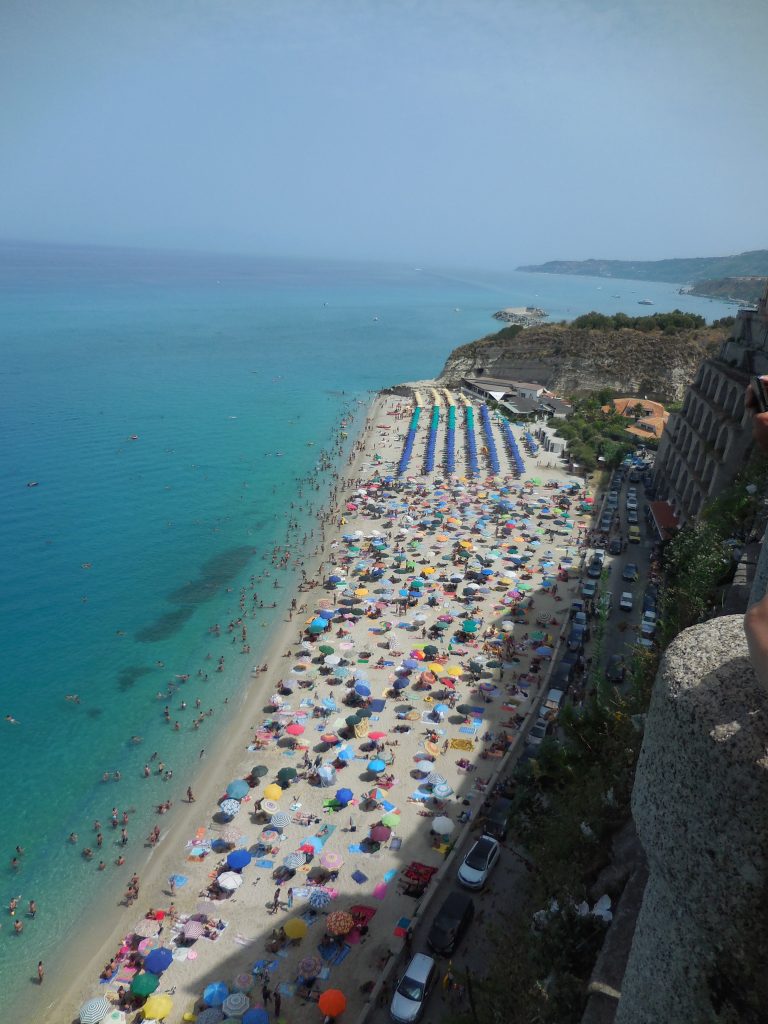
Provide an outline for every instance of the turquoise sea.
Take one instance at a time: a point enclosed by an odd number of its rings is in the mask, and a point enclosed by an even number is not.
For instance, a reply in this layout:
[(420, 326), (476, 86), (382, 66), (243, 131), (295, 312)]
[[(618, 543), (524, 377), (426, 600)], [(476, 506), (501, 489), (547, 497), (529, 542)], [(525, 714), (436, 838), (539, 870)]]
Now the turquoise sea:
[[(0, 901), (36, 899), (39, 914), (16, 936), (7, 909), (0, 916), (0, 999), (4, 1020), (23, 995), (41, 957), (50, 972), (67, 971), (66, 939), (104, 895), (118, 892), (115, 835), (109, 825), (111, 807), (133, 808), (127, 858), (137, 860), (154, 817), (151, 804), (181, 797), (203, 747), (228, 723), (224, 698), (256, 662), (275, 613), (266, 609), (250, 631), (251, 655), (207, 630), (238, 616), (238, 588), (268, 566), (273, 547), (284, 541), (289, 514), (312, 527), (296, 482), (311, 473), (344, 413), (381, 386), (437, 374), (451, 348), (498, 328), (490, 314), (503, 305), (537, 304), (559, 320), (590, 310), (639, 312), (638, 298), (653, 299), (655, 311), (680, 307), (713, 318), (733, 314), (732, 306), (679, 295), (671, 285), (509, 273), (462, 272), (438, 269), (5, 244), (0, 247), (1, 486), (0, 689), (0, 823)], [(164, 722), (162, 707), (199, 699), (216, 713), (195, 732), (188, 709), (177, 733)], [(175, 773), (171, 782), (142, 778), (142, 767), (153, 750)], [(93, 819), (104, 823), (104, 848), (89, 865), (78, 851), (94, 838)], [(156, 699), (171, 680), (181, 687), (171, 701)], [(24, 848), (19, 871), (10, 866), (16, 844)], [(268, 584), (258, 589), (266, 604), (276, 599)], [(102, 782), (103, 772), (121, 772), (121, 781)], [(227, 654), (225, 672), (214, 672), (219, 654)], [(80, 835), (79, 845), (66, 842), (72, 830)], [(95, 865), (102, 856), (109, 868), (100, 874)], [(324, 492), (311, 492), (316, 507)]]

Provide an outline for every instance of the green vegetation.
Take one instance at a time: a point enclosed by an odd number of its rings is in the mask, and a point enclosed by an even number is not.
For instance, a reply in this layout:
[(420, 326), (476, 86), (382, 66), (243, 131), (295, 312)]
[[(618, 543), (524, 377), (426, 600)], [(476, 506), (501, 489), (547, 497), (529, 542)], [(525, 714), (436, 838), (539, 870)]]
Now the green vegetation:
[[(638, 441), (626, 433), (628, 419), (613, 410), (603, 411), (602, 406), (610, 403), (615, 394), (609, 389), (602, 389), (584, 398), (573, 398), (573, 412), (564, 420), (552, 419), (549, 424), (559, 436), (568, 441), (568, 453), (573, 461), (588, 471), (594, 470), (598, 464), (598, 459), (602, 458), (607, 469), (618, 466), (624, 457), (638, 446)], [(653, 443), (656, 439), (649, 435), (648, 442)]]
[(541, 265), (529, 265), (516, 268), (521, 271), (619, 278), (677, 283), (681, 284), (714, 278), (768, 276), (768, 250), (755, 250), (736, 255), (720, 257), (670, 259), (654, 261), (626, 261), (594, 259), (582, 261), (551, 261)]
[(693, 329), (706, 327), (705, 318), (695, 314), (685, 313), (679, 310), (675, 310), (669, 313), (657, 313), (647, 316), (631, 317), (624, 313), (606, 315), (593, 311), (576, 318), (571, 325), (574, 329), (599, 330), (612, 330), (631, 329), (647, 333), (660, 331), (663, 335), (672, 336)]
[(697, 281), (691, 291), (693, 295), (722, 298), (726, 300), (756, 304), (761, 297), (768, 281), (768, 277), (730, 277), (710, 279)]

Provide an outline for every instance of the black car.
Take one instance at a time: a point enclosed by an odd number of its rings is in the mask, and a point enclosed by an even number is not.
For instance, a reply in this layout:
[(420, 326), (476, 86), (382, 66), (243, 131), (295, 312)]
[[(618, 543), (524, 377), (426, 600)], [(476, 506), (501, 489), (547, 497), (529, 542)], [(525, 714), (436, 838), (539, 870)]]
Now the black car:
[(427, 938), (428, 945), (438, 954), (449, 955), (453, 953), (458, 943), (471, 922), (474, 915), (474, 902), (470, 894), (456, 889), (448, 895), (435, 916)]
[(642, 611), (655, 611), (657, 606), (658, 588), (653, 584), (649, 584), (646, 588), (643, 596)]
[(511, 801), (501, 797), (495, 800), (486, 813), (483, 825), (483, 830), (484, 834), (489, 835), (501, 841), (506, 840), (508, 829), (508, 819), (512, 805)]
[(594, 579), (600, 578), (603, 566), (601, 561), (598, 558), (589, 563), (587, 570), (587, 574), (589, 578)]
[(614, 555), (618, 555), (622, 553), (622, 543), (620, 539), (616, 538), (611, 540), (608, 549), (610, 554)]
[[(565, 693), (568, 692), (572, 681), (573, 669), (573, 665), (565, 662), (565, 657), (556, 667), (553, 672), (549, 682), (550, 687), (560, 690)], [(579, 656), (574, 652), (567, 652), (575, 657)]]

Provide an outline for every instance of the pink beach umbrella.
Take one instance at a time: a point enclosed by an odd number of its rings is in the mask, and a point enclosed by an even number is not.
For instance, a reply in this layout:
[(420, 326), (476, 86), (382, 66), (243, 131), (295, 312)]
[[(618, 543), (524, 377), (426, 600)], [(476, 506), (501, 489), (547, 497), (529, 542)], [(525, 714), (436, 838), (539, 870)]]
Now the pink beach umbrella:
[(320, 861), (321, 865), (332, 871), (340, 869), (343, 865), (344, 862), (342, 857), (339, 853), (328, 851), (321, 856)]
[(286, 733), (292, 736), (299, 736), (303, 734), (305, 730), (303, 726), (298, 723), (292, 723), (285, 729)]

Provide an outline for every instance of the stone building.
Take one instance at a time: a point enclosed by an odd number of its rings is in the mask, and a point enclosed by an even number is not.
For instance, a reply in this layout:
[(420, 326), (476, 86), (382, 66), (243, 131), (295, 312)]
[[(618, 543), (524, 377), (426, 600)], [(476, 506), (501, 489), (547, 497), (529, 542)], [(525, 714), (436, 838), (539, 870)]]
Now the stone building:
[(655, 482), (657, 497), (668, 499), (682, 522), (697, 515), (703, 504), (729, 484), (747, 456), (752, 444), (750, 428), (744, 405), (744, 391), (751, 374), (768, 374), (768, 286), (756, 310), (740, 310), (732, 335), (722, 345), (717, 355), (704, 361), (687, 391), (681, 411), (671, 415), (660, 443), (656, 461)]

